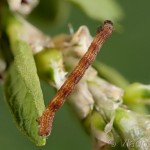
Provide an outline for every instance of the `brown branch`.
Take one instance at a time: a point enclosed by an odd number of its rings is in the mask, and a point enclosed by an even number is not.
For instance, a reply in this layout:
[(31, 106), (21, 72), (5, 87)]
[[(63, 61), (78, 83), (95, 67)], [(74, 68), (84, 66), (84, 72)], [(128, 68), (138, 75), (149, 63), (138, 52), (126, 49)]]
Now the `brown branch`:
[(96, 35), (93, 40), (90, 46), (87, 51), (79, 62), (78, 64), (69, 76), (62, 86), (58, 91), (54, 97), (50, 102), (47, 107), (43, 113), (41, 117), (38, 118), (39, 128), (39, 132), (37, 133), (41, 136), (46, 136), (50, 134), (52, 129), (52, 125), (54, 116), (56, 111), (62, 106), (66, 99), (73, 90), (75, 86), (80, 80), (83, 76), (88, 67), (92, 64), (96, 56), (106, 39), (109, 38), (112, 33), (113, 29), (113, 24), (111, 21), (107, 20), (106, 20), (103, 25), (103, 26), (98, 28)]

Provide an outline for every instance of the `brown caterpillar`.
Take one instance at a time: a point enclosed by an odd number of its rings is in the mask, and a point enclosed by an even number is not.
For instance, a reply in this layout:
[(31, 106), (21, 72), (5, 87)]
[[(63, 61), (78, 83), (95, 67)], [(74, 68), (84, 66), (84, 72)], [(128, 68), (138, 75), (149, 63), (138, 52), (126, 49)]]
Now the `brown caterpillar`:
[(43, 113), (41, 117), (38, 118), (39, 128), (38, 134), (41, 136), (47, 136), (51, 133), (53, 120), (55, 113), (63, 104), (65, 101), (65, 100), (73, 90), (75, 86), (80, 80), (83, 76), (88, 67), (92, 64), (96, 56), (106, 39), (110, 37), (113, 31), (113, 24), (111, 21), (107, 20), (105, 20), (103, 26), (98, 28), (96, 35), (93, 40), (87, 51), (72, 72), (68, 77), (68, 78), (61, 87), (56, 94), (53, 99), (52, 99)]

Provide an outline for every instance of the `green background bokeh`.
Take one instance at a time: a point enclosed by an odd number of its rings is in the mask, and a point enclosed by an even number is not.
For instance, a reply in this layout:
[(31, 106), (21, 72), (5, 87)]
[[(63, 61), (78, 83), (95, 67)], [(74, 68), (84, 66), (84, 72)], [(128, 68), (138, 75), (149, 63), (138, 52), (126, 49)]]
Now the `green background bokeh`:
[[(149, 84), (150, 74), (149, 66), (150, 62), (149, 55), (150, 57), (150, 16), (149, 18), (150, 10), (150, 1), (146, 0), (142, 1), (131, 0), (133, 1), (125, 0), (127, 1), (118, 1), (124, 10), (125, 16), (121, 23), (123, 29), (119, 32), (114, 32), (112, 37), (106, 42), (98, 56), (98, 59), (115, 68), (120, 72), (131, 82), (137, 81)], [(54, 122), (53, 130), (51, 135), (48, 139), (45, 147), (37, 147), (26, 138), (18, 131), (6, 104), (5, 103), (2, 97), (2, 86), (0, 92), (0, 150), (58, 150), (75, 150), (79, 149), (86, 150), (90, 150), (92, 145), (90, 137), (83, 131), (81, 124), (66, 103), (63, 108), (60, 109), (56, 115)], [(71, 23), (75, 30), (81, 25), (87, 25), (94, 36), (95, 30), (99, 25), (99, 22), (89, 19), (81, 10), (76, 7), (71, 6), (70, 16), (66, 24), (62, 26), (64, 27), (52, 28), (47, 32), (53, 35), (63, 32), (68, 32), (68, 28), (67, 24)], [(51, 93), (55, 93), (49, 87), (48, 85), (42, 82), (43, 92), (44, 92), (45, 100), (48, 101), (50, 97)]]

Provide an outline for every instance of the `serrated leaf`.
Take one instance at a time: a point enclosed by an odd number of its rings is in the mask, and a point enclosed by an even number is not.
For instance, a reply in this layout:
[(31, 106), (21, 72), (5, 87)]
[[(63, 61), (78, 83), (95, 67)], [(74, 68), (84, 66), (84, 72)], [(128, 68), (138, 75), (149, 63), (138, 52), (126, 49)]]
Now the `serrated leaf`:
[(11, 66), (8, 72), (7, 76), (5, 80), (4, 89), (6, 100), (10, 108), (16, 122), (20, 130), (24, 132), (36, 145), (40, 146), (45, 145), (46, 141), (45, 137), (40, 137), (38, 134), (38, 124), (36, 120), (39, 116), (41, 116), (44, 109), (45, 108), (44, 103), (42, 92), (40, 86), (39, 78), (38, 78), (35, 64), (33, 56), (30, 47), (25, 43), (21, 41), (12, 41), (15, 46), (14, 48), (13, 46), (14, 58), (14, 62)]
[(116, 1), (117, 0), (93, 0), (95, 1), (91, 0), (67, 0), (74, 3), (81, 7), (86, 14), (92, 18), (98, 20), (102, 21), (108, 19), (110, 19), (115, 22), (116, 20), (116, 22), (120, 20), (123, 16), (123, 12), (120, 6)]

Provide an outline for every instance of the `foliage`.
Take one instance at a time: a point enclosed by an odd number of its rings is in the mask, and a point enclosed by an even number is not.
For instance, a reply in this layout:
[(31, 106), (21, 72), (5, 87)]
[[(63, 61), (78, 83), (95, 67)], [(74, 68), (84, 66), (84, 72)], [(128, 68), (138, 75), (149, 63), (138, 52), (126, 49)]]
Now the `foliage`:
[[(8, 0), (8, 5), (5, 0), (0, 2), (0, 20), (1, 18), (0, 29), (1, 38), (0, 45), (0, 58), (1, 62), (0, 76), (4, 82), (4, 93), (6, 101), (20, 130), (32, 141), (39, 146), (45, 145), (46, 141), (46, 137), (38, 136), (38, 124), (37, 120), (45, 109), (42, 91), (40, 84), (40, 80), (44, 80), (50, 85), (57, 89), (59, 89), (66, 78), (66, 72), (71, 72), (71, 71), (82, 57), (91, 42), (92, 38), (87, 27), (81, 26), (78, 31), (70, 35), (62, 34), (51, 37), (46, 35), (36, 28), (33, 24), (41, 28), (46, 28), (50, 25), (60, 25), (67, 19), (69, 12), (69, 7), (74, 4), (80, 7), (86, 14), (90, 18), (101, 21), (108, 19), (112, 20), (117, 26), (124, 15), (120, 5), (116, 1), (106, 0), (85, 1), (73, 0), (56, 0), (48, 1), (44, 0), (39, 2), (36, 0), (31, 2), (27, 0), (23, 1)], [(140, 150), (147, 150), (150, 136), (149, 125), (149, 118), (144, 114), (149, 114), (146, 105), (150, 96), (150, 92), (149, 85), (144, 85), (139, 83), (135, 83), (130, 85), (128, 81), (114, 69), (100, 62), (96, 61), (87, 72), (75, 89), (73, 94), (68, 98), (68, 102), (74, 109), (84, 128), (93, 138), (93, 149), (117, 149), (122, 143), (126, 144), (121, 148)], [(131, 144), (126, 140), (133, 141)], [(141, 142), (145, 144), (144, 148)]]

